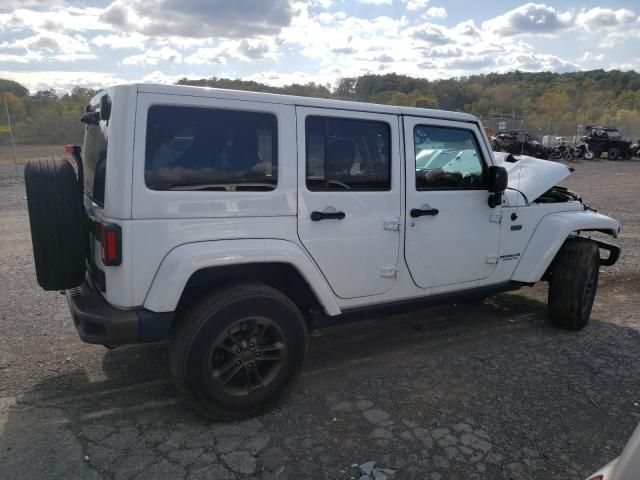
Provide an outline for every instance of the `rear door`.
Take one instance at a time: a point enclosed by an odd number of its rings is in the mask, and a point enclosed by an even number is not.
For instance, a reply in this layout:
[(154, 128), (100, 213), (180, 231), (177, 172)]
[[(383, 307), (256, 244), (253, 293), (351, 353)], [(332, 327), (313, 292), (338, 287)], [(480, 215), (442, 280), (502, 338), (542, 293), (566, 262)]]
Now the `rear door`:
[(300, 240), (320, 268), (336, 295), (342, 298), (353, 298), (381, 294), (389, 290), (395, 282), (400, 242), (401, 191), (398, 116), (391, 115), (297, 107), (298, 139), (298, 207), (298, 232)]
[(406, 164), (406, 224), (405, 257), (411, 275), (417, 286), (425, 289), (439, 287), (443, 291), (460, 289), (463, 284), (487, 278), (492, 274), (498, 261), (501, 207), (491, 209), (488, 204), (489, 193), (486, 186), (485, 173), (490, 155), (476, 125), (464, 122), (457, 122), (411, 117), (404, 117)]

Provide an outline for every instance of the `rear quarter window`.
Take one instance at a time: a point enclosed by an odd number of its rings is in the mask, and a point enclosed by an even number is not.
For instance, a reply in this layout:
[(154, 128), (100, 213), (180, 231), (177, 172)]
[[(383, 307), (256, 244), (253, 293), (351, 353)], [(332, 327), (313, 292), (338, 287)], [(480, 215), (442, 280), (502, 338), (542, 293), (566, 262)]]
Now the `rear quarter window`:
[(253, 191), (274, 190), (277, 185), (277, 121), (275, 115), (268, 113), (197, 107), (185, 107), (156, 105), (148, 110), (145, 158), (145, 182), (148, 188), (155, 190), (170, 190)]
[(87, 125), (85, 128), (85, 136), (83, 150), (84, 184), (85, 192), (99, 205), (104, 206), (105, 196), (106, 165), (107, 159), (108, 137), (108, 122), (104, 121), (100, 121), (98, 125)]

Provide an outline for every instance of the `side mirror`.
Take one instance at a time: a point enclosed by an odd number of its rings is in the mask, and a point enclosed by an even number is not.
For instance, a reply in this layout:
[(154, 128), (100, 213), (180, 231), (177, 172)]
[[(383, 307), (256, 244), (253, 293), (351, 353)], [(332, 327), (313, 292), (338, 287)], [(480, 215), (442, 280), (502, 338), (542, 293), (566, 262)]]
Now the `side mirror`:
[(489, 205), (492, 209), (502, 204), (502, 193), (506, 190), (508, 183), (508, 172), (504, 167), (498, 166), (490, 166), (488, 170), (488, 189), (492, 194), (488, 200)]

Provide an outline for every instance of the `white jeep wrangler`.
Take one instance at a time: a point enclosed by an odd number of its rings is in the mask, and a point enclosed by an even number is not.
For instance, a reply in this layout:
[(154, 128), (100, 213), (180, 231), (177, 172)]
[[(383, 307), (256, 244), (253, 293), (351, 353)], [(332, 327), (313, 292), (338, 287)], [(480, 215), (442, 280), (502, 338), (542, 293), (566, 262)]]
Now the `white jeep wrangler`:
[(594, 299), (600, 265), (612, 265), (619, 256), (619, 247), (585, 237), (591, 230), (618, 236), (619, 222), (589, 210), (575, 193), (555, 185), (571, 173), (565, 165), (524, 157), (517, 161), (495, 157), (479, 119), (463, 113), (183, 86), (125, 85), (110, 88), (92, 99), (81, 119), (86, 124), (84, 146), (67, 146), (76, 168), (67, 160), (39, 159), (26, 165), (25, 176), (37, 279), (45, 290), (64, 290), (81, 340), (108, 346), (169, 340), (171, 375), (199, 412), (216, 419), (234, 419), (262, 412), (279, 398), (301, 369), (307, 348), (307, 331), (331, 318), (345, 319), (355, 312), (482, 297), (549, 280), (549, 316), (554, 325), (575, 330), (587, 324)]

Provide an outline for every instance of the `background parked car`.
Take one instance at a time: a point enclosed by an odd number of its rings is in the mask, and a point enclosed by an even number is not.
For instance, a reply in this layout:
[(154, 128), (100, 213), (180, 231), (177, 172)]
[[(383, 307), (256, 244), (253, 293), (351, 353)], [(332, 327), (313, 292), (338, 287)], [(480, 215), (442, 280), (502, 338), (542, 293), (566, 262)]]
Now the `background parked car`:
[(521, 130), (510, 130), (497, 133), (491, 137), (492, 150), (506, 152), (513, 154), (521, 154), (541, 158), (546, 158), (546, 153), (540, 138), (534, 135)]
[(585, 156), (586, 159), (598, 158), (601, 154), (606, 152), (608, 160), (627, 159), (632, 157), (631, 142), (629, 139), (622, 137), (619, 131), (615, 127), (593, 126), (586, 126), (582, 139), (583, 142), (589, 145), (589, 151)]

